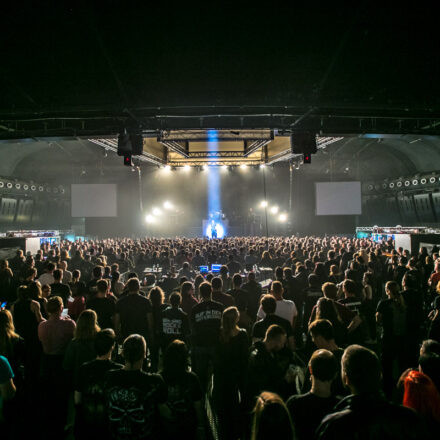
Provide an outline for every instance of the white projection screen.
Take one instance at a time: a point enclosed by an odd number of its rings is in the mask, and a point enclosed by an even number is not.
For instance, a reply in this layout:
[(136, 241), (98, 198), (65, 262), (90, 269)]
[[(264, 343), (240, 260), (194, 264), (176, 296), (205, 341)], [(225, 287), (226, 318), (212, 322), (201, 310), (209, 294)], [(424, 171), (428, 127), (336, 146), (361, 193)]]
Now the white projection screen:
[(350, 182), (316, 182), (316, 215), (360, 215), (362, 210), (361, 195), (361, 182), (357, 181)]
[(117, 217), (117, 184), (71, 184), (71, 217)]

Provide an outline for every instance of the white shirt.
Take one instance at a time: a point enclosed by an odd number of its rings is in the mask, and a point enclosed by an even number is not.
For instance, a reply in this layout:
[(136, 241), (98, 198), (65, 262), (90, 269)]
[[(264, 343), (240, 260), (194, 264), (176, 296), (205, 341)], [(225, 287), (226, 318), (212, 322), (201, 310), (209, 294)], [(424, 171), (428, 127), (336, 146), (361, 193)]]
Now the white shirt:
[(52, 274), (48, 273), (43, 273), (38, 279), (38, 280), (42, 286), (46, 284), (50, 284), (49, 285), (54, 283), (54, 278)]
[[(275, 315), (285, 319), (292, 323), (294, 318), (298, 315), (298, 312), (296, 306), (293, 301), (289, 300), (281, 299), (276, 301), (276, 308)], [(262, 309), (261, 304), (257, 314), (258, 319), (264, 319), (266, 315)]]

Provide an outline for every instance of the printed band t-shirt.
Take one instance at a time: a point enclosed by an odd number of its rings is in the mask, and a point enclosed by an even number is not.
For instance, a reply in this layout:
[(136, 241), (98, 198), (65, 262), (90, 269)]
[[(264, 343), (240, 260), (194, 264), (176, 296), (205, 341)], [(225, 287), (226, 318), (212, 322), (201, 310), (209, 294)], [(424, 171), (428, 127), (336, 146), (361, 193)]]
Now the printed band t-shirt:
[(154, 374), (150, 374), (140, 370), (126, 370), (122, 369), (110, 371), (107, 375), (105, 391), (106, 397), (108, 418), (110, 431), (115, 440), (135, 440), (156, 439), (160, 438), (160, 421), (158, 405), (167, 402), (167, 388), (161, 376)]
[(211, 347), (219, 343), (219, 338), (222, 314), (224, 309), (223, 305), (214, 301), (209, 300), (207, 301), (203, 301), (192, 308), (190, 320), (192, 331), (192, 343), (197, 346)]

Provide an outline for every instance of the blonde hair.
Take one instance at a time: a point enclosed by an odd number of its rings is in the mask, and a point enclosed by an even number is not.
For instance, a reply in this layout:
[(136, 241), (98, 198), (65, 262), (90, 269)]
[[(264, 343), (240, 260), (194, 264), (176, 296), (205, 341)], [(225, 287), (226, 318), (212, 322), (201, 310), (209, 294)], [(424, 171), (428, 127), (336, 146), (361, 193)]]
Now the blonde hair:
[(232, 331), (236, 328), (239, 317), (240, 316), (237, 307), (233, 306), (227, 308), (223, 311), (221, 325), (221, 331), (220, 338), (222, 342), (227, 343), (232, 336)]
[(14, 339), (18, 339), (19, 335), (15, 331), (12, 315), (9, 310), (2, 310), (0, 313), (0, 355), (4, 355), (5, 357), (9, 357), (11, 346), (11, 341)]
[(100, 331), (100, 328), (97, 323), (97, 315), (95, 311), (90, 309), (87, 309), (80, 313), (75, 330), (75, 339), (80, 340), (86, 340), (95, 338), (96, 333)]

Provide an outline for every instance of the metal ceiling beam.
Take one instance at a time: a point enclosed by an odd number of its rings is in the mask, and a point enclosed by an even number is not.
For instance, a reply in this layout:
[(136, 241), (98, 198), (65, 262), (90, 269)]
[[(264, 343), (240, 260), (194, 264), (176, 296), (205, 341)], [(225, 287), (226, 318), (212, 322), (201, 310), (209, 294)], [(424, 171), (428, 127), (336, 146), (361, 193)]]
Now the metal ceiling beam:
[(181, 155), (186, 158), (190, 157), (188, 153), (178, 142), (170, 140), (162, 140), (158, 139), (158, 143), (159, 142), (170, 150)]

